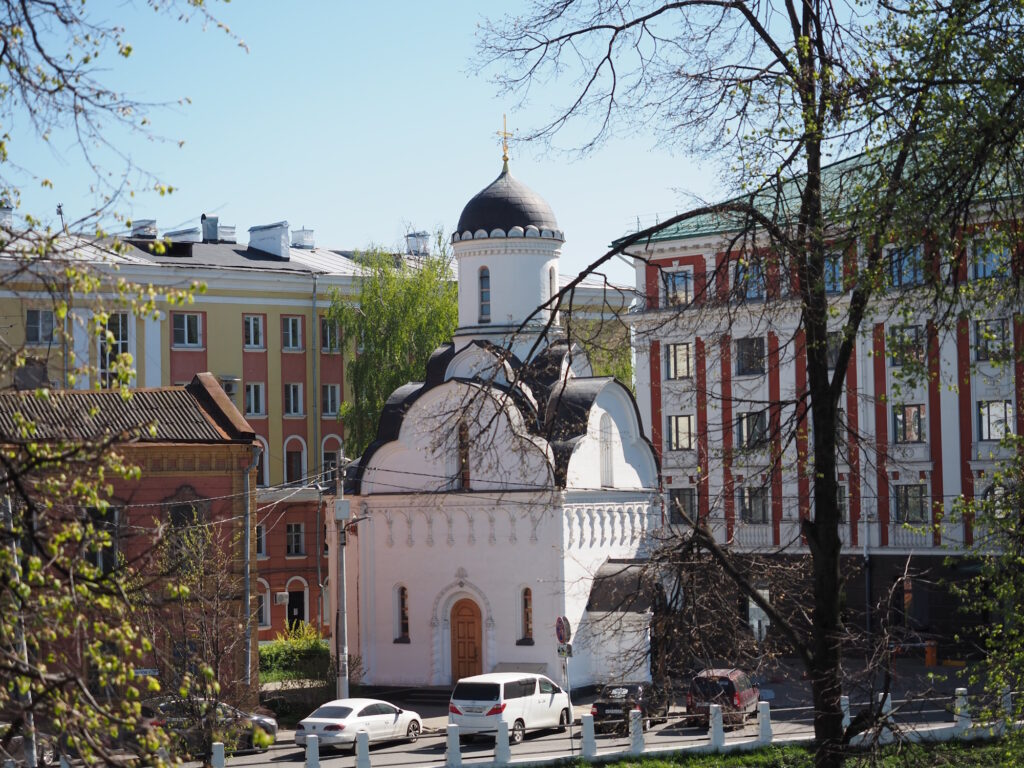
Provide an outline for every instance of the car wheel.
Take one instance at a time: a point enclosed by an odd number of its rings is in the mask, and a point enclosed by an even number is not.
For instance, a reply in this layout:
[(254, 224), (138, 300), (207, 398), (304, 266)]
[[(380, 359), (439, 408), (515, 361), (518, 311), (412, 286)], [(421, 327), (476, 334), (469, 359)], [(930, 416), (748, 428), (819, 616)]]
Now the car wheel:
[(569, 713), (567, 709), (563, 709), (560, 714), (559, 721), (559, 729), (561, 732), (565, 732), (570, 722)]
[(42, 741), (37, 749), (37, 764), (43, 766), (52, 766), (57, 763), (56, 754), (53, 744), (48, 741)]
[(409, 723), (406, 734), (407, 740), (411, 743), (415, 742), (418, 740), (420, 733), (420, 725), (418, 721), (414, 720)]
[(516, 720), (513, 725), (510, 735), (510, 744), (520, 744), (524, 740), (525, 734), (525, 723), (521, 720)]

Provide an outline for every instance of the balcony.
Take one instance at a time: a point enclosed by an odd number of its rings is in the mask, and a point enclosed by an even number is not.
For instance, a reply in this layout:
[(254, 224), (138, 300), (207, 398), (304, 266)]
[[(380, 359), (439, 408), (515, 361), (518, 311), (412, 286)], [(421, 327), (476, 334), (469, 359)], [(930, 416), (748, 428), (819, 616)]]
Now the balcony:
[(890, 543), (892, 547), (917, 549), (933, 547), (933, 532), (931, 526), (925, 523), (916, 523), (910, 524), (892, 523), (890, 527)]
[(754, 549), (767, 549), (774, 546), (771, 523), (751, 523), (737, 522), (734, 532), (732, 544), (739, 547)]

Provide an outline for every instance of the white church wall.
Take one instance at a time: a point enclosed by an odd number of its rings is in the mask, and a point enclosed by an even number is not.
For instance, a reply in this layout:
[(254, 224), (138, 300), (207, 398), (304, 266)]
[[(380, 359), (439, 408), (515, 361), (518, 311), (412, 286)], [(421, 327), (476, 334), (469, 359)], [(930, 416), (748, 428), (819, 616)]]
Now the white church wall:
[[(637, 413), (625, 389), (619, 384), (609, 384), (600, 394), (590, 412), (587, 433), (574, 450), (568, 466), (566, 484), (567, 489), (585, 490), (611, 486), (617, 489), (657, 488), (657, 468), (649, 446), (641, 437), (641, 426), (637, 418)], [(611, 455), (611, 478), (601, 478), (601, 419), (604, 414), (610, 415), (612, 444)]]

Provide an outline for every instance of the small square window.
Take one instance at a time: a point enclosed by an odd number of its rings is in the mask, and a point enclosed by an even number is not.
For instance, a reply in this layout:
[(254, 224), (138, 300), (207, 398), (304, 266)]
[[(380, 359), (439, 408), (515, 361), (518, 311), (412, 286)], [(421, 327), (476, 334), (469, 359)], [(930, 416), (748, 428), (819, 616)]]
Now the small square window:
[(1013, 401), (1005, 400), (978, 401), (978, 441), (998, 441), (1014, 432)]
[(737, 296), (749, 300), (757, 300), (765, 298), (765, 281), (762, 267), (760, 262), (741, 259), (736, 263), (735, 274), (735, 291)]
[(926, 488), (922, 483), (913, 485), (897, 485), (894, 490), (895, 512), (895, 522), (899, 524), (908, 523), (924, 523), (927, 519)]
[(894, 326), (890, 331), (889, 341), (890, 351), (890, 363), (894, 368), (912, 364), (921, 365), (925, 362), (925, 336), (924, 329), (919, 325)]
[(53, 342), (55, 325), (53, 311), (47, 310), (30, 309), (26, 311), (26, 344), (33, 345), (44, 345)]
[(924, 273), (923, 252), (921, 246), (908, 246), (889, 249), (888, 255), (891, 286), (894, 290), (924, 285)]
[(925, 441), (925, 406), (921, 404), (912, 404), (908, 405), (901, 405), (893, 407), (894, 433), (894, 443), (919, 443)]
[(978, 240), (973, 242), (971, 248), (971, 278), (976, 280), (991, 278), (1004, 278), (1008, 275), (1011, 261), (1009, 249), (1003, 246)]
[(685, 269), (684, 270), (662, 271), (662, 278), (664, 285), (665, 302), (667, 306), (687, 306), (693, 302), (693, 274), (691, 270)]
[(202, 345), (201, 330), (201, 316), (196, 313), (172, 313), (173, 333), (173, 347), (198, 347)]
[(765, 524), (769, 522), (767, 489), (763, 487), (742, 487), (738, 493), (738, 501), (740, 509), (741, 522), (748, 524)]
[(736, 440), (738, 448), (750, 450), (762, 447), (767, 441), (767, 413), (763, 410), (761, 411), (741, 413), (737, 415), (736, 424)]
[(765, 345), (763, 336), (737, 339), (736, 344), (736, 372), (738, 376), (763, 374), (765, 370)]
[(673, 415), (668, 417), (668, 450), (672, 451), (687, 450), (692, 450), (694, 446), (693, 419), (692, 415)]
[(975, 326), (975, 353), (977, 361), (1002, 361), (1010, 359), (1012, 355), (1013, 345), (1010, 333), (1010, 327), (1008, 318), (998, 318), (976, 321)]

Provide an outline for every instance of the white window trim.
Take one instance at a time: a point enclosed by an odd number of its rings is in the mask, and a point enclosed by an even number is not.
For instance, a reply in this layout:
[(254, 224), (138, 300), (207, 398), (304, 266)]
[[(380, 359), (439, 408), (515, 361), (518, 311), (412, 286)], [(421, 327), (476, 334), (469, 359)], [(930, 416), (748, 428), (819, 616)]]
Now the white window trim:
[[(263, 315), (243, 315), (243, 349), (251, 351), (266, 351), (266, 340)], [(256, 321), (255, 325), (259, 330), (259, 344), (249, 344), (245, 343), (245, 331), (252, 320)]]
[(259, 592), (263, 597), (263, 610), (257, 618), (257, 624), (259, 629), (266, 629), (271, 627), (271, 593), (269, 583), (262, 579), (258, 579), (258, 586)]
[[(246, 417), (267, 417), (267, 409), (266, 386), (264, 382), (246, 382), (244, 386), (244, 400), (243, 405)], [(261, 408), (257, 411), (250, 411), (248, 407), (250, 400), (248, 393), (250, 388), (258, 389), (260, 393), (260, 401)]]
[[(25, 314), (25, 342), (26, 346), (40, 347), (50, 346), (54, 342), (57, 328), (57, 321), (56, 316), (53, 310), (45, 309), (27, 308)], [(28, 316), (29, 312), (35, 312), (39, 313), (39, 321), (38, 326), (39, 338), (33, 339), (28, 339), (28, 327), (29, 329)], [(47, 313), (50, 317), (51, 330), (49, 339), (43, 338), (43, 315)]]
[[(201, 350), (204, 346), (203, 341), (203, 330), (202, 313), (196, 312), (186, 312), (174, 311), (171, 317), (171, 345), (173, 349)], [(186, 337), (185, 341), (180, 342), (175, 339), (176, 330), (175, 323), (179, 317), (185, 319), (185, 323), (184, 330)], [(196, 321), (196, 328), (197, 338), (195, 342), (191, 342), (187, 340), (188, 330), (188, 318), (194, 317)]]
[[(253, 548), (258, 559), (267, 559), (268, 557), (266, 543), (266, 526), (262, 524), (257, 524), (255, 527), (253, 543)], [(261, 537), (259, 536), (259, 532), (262, 528), (262, 534), (263, 551), (260, 553), (257, 543), (261, 541)]]
[[(331, 354), (340, 353), (341, 349), (340, 330), (338, 323), (332, 323), (326, 316), (320, 316), (320, 352), (326, 354)], [(334, 345), (324, 345), (324, 329), (325, 325), (333, 328)], [(329, 330), (328, 336), (332, 335)]]
[[(286, 559), (299, 559), (307, 557), (308, 553), (305, 545), (306, 541), (305, 530), (305, 523), (300, 521), (300, 522), (285, 523), (286, 549), (285, 547)], [(290, 552), (291, 531), (291, 527), (296, 525), (299, 526), (299, 538), (302, 549), (302, 552)]]
[[(340, 409), (340, 385), (331, 383), (321, 385), (321, 395), (322, 417), (336, 417)], [(329, 410), (323, 406), (323, 396), (325, 388), (333, 391), (333, 409)]]
[[(287, 352), (300, 352), (304, 351), (303, 340), (302, 316), (288, 315), (282, 317), (282, 351)], [(291, 328), (294, 323), (295, 331), (294, 338), (291, 332), (288, 333), (288, 345), (285, 344), (285, 327)]]
[[(686, 266), (686, 267), (662, 268), (662, 276), (661, 294), (664, 307), (677, 306), (687, 306), (693, 302), (695, 289), (694, 282), (694, 270), (692, 266)], [(677, 294), (670, 290), (669, 283), (670, 278), (667, 276), (684, 273), (688, 275), (688, 291), (689, 295), (680, 300), (673, 297)]]
[[(303, 393), (303, 383), (291, 382), (284, 385), (284, 407), (283, 412), (285, 417), (304, 417), (305, 413)], [(297, 392), (297, 403), (292, 403), (291, 392)], [(292, 405), (297, 405), (297, 410), (292, 409)]]

